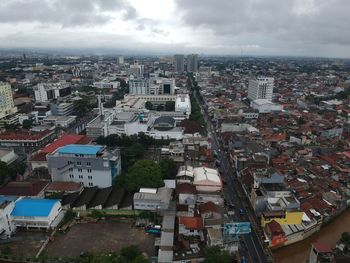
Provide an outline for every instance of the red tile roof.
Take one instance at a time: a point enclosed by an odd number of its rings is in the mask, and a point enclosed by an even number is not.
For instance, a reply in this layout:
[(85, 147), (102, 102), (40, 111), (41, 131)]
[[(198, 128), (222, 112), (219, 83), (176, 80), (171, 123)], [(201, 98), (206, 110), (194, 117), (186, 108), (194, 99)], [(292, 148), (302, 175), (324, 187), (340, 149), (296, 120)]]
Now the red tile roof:
[(179, 221), (179, 223), (185, 225), (186, 229), (197, 230), (202, 230), (204, 227), (204, 225), (202, 217), (194, 217), (180, 216)]
[(68, 134), (61, 137), (49, 144), (40, 151), (40, 152), (45, 153), (51, 153), (53, 152), (60, 147), (70, 144), (80, 144), (80, 141), (88, 139), (90, 141), (92, 140), (84, 135)]
[(209, 202), (203, 203), (199, 205), (199, 210), (201, 214), (211, 212), (218, 212), (217, 206), (212, 202), (210, 200)]
[(282, 228), (279, 223), (274, 220), (273, 220), (265, 225), (267, 226), (265, 227), (269, 228), (272, 235), (277, 235), (284, 234), (284, 232)]
[(14, 140), (14, 141), (18, 140), (22, 140), (29, 141), (29, 140), (34, 141), (40, 140), (48, 135), (54, 131), (48, 130), (44, 130), (44, 131), (36, 133), (27, 132), (19, 131), (15, 133), (9, 133), (7, 132), (0, 134), (0, 140)]
[(332, 251), (331, 247), (328, 245), (324, 243), (316, 242), (318, 243), (312, 243), (312, 245), (316, 250), (319, 253), (331, 253)]
[(82, 187), (82, 185), (78, 183), (74, 182), (53, 182), (44, 190), (49, 191), (54, 191), (61, 192), (65, 191), (70, 192), (79, 191)]
[(4, 195), (25, 196), (36, 196), (50, 183), (47, 181), (37, 181), (33, 182), (9, 182), (7, 185), (0, 188), (0, 195)]
[(176, 187), (176, 194), (195, 194), (197, 193), (196, 188), (193, 184), (187, 183), (181, 183), (183, 184), (178, 184)]

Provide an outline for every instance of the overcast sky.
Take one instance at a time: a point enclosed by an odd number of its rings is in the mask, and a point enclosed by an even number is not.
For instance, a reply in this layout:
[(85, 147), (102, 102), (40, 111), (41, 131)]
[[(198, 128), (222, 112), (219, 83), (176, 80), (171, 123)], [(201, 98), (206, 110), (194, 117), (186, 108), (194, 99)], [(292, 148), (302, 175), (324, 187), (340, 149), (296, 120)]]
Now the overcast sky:
[(190, 53), (248, 55), (284, 55), (307, 56), (350, 57), (350, 0), (0, 0), (0, 47), (9, 48), (74, 48), (113, 49), (147, 53), (145, 52)]

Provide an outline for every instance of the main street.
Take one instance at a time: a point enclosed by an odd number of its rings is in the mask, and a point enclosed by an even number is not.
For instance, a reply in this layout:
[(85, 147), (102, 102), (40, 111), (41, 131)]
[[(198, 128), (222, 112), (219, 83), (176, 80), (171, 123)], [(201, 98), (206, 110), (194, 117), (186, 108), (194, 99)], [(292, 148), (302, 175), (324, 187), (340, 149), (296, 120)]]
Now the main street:
[[(208, 135), (212, 140), (212, 150), (217, 151), (217, 158), (220, 162), (220, 166), (219, 168), (226, 183), (224, 190), (225, 197), (228, 204), (234, 204), (235, 214), (231, 219), (235, 222), (244, 222), (249, 221), (254, 225), (254, 216), (250, 210), (246, 209), (249, 205), (240, 185), (240, 183), (237, 179), (236, 172), (232, 167), (227, 157), (227, 153), (223, 149), (218, 139), (217, 133), (213, 127), (212, 123), (209, 118), (207, 112), (202, 108), (203, 116), (205, 121), (207, 124)], [(257, 235), (253, 227), (252, 228), (252, 232), (249, 234), (242, 235), (241, 241), (241, 254), (249, 261), (247, 262), (262, 263), (269, 262), (262, 246), (262, 244)]]

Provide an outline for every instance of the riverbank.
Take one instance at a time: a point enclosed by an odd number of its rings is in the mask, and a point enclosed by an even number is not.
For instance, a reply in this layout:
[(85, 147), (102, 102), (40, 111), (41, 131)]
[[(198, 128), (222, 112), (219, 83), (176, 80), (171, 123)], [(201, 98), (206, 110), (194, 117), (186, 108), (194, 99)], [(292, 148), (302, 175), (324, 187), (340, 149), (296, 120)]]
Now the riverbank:
[(321, 242), (326, 243), (333, 248), (337, 242), (340, 238), (342, 233), (350, 230), (350, 209), (348, 209), (342, 213), (334, 218), (329, 222), (326, 223), (320, 230), (304, 240), (281, 248), (273, 252), (273, 255), (276, 263), (286, 263), (305, 262), (309, 255), (311, 243), (316, 242)]

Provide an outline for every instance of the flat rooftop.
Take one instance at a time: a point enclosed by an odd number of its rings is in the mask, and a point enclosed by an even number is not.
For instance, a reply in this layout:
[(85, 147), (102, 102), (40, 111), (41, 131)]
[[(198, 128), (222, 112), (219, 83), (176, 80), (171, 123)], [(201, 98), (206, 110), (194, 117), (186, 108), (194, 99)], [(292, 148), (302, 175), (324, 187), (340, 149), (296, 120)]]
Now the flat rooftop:
[(98, 145), (83, 145), (71, 144), (59, 148), (58, 151), (58, 153), (63, 154), (78, 154), (91, 155), (95, 155), (103, 149), (103, 147)]

